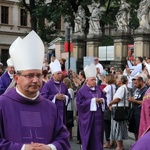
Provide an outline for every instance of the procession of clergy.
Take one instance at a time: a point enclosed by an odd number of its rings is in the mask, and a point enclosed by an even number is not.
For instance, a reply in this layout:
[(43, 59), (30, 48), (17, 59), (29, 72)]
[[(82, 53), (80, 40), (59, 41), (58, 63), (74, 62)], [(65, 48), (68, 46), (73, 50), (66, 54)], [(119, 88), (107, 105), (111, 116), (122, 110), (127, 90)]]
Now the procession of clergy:
[[(53, 76), (45, 83), (42, 82), (42, 70), (44, 58), (44, 44), (38, 35), (32, 30), (26, 37), (22, 38), (18, 37), (12, 44), (9, 49), (10, 58), (7, 61), (7, 69), (0, 78), (0, 150), (70, 150), (70, 136), (66, 126), (66, 107), (70, 104), (71, 96), (66, 85), (62, 80), (62, 70), (60, 62), (56, 59), (50, 63), (50, 70)], [(127, 75), (118, 75), (118, 87), (120, 85), (108, 105), (107, 96), (107, 91), (97, 86), (97, 66), (101, 68), (100, 64), (94, 64), (94, 63), (84, 68), (85, 78), (85, 83), (78, 90), (76, 96), (76, 103), (78, 114), (78, 121), (81, 140), (81, 150), (103, 150), (103, 138), (105, 125), (104, 116), (104, 112), (107, 107), (107, 105), (112, 112), (114, 105), (123, 99), (120, 95), (124, 86), (127, 91), (127, 84), (129, 83), (126, 79)], [(130, 148), (133, 150), (145, 150), (150, 148), (149, 144), (150, 134), (149, 130), (150, 122), (150, 90), (145, 88), (145, 94), (143, 102), (141, 103), (135, 98), (126, 100), (129, 102), (133, 102), (138, 101), (136, 109), (142, 105), (140, 129), (140, 135), (138, 141)], [(118, 131), (114, 131), (111, 127), (111, 132), (115, 134), (107, 140), (117, 141), (117, 145), (116, 150), (123, 150), (123, 143), (119, 142), (127, 139), (127, 135), (122, 134), (122, 130), (125, 130), (126, 121), (120, 122), (115, 121), (111, 118), (114, 122), (110, 125), (115, 127)], [(142, 72), (142, 67), (140, 58), (138, 58), (140, 62), (133, 66), (132, 66), (128, 60), (128, 66), (133, 67), (130, 76), (132, 81), (135, 82), (134, 86), (138, 88), (136, 85), (136, 80), (141, 80), (144, 84), (144, 77), (137, 75), (140, 67)], [(140, 93), (136, 96), (138, 97)]]

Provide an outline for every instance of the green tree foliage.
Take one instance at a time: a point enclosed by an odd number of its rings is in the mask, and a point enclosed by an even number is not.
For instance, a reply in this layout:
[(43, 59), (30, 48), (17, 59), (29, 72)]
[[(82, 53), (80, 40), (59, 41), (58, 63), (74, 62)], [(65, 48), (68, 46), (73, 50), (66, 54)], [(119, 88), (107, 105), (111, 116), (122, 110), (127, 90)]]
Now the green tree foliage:
[[(56, 35), (60, 33), (60, 31), (56, 30), (53, 28), (60, 18), (62, 15), (65, 19), (65, 21), (69, 21), (71, 22), (71, 26), (74, 26), (74, 13), (76, 13), (78, 9), (78, 6), (81, 5), (85, 9), (86, 15), (86, 16), (90, 16), (90, 13), (88, 7), (92, 2), (92, 0), (52, 0), (52, 2), (46, 4), (46, 0), (29, 0), (29, 4), (26, 3), (26, 0), (20, 0), (20, 4), (21, 6), (26, 8), (30, 14), (31, 16), (31, 29), (36, 31), (37, 30), (40, 34), (42, 39), (48, 42), (48, 41), (52, 40), (54, 34)], [(109, 24), (114, 25), (116, 21), (115, 16), (120, 6), (120, 0), (95, 0), (95, 2), (99, 2), (101, 5), (101, 7), (105, 8), (105, 11), (103, 12), (101, 21), (102, 33), (104, 34), (105, 29), (104, 27)], [(130, 27), (135, 30), (138, 26), (138, 22), (136, 10), (138, 9), (140, 0), (126, 0), (131, 6), (132, 9), (131, 12)], [(87, 28), (85, 29), (85, 33), (89, 32), (88, 31), (88, 19), (87, 22)], [(45, 20), (45, 19), (49, 21), (49, 23), (46, 27)], [(106, 37), (108, 38), (110, 42), (110, 38)]]

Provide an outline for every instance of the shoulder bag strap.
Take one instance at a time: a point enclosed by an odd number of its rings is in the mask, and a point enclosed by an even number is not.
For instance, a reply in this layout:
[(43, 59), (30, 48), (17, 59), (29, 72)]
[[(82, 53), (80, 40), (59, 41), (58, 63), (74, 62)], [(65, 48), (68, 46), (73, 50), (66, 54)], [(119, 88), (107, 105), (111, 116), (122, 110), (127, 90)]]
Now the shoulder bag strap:
[(124, 107), (126, 107), (126, 88), (124, 86)]
[(110, 84), (111, 88), (111, 102), (113, 99), (113, 86), (111, 85)]
[[(123, 96), (124, 102), (124, 109), (126, 105), (126, 97), (125, 99), (126, 95), (126, 89), (124, 87), (124, 98)], [(118, 107), (118, 103), (117, 102), (116, 109)]]

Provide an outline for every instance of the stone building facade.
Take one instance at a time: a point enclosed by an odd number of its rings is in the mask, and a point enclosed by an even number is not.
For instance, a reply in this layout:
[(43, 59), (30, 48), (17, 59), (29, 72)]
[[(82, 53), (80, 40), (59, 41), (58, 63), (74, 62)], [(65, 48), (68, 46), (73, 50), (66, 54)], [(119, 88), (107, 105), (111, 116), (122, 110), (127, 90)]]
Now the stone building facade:
[(19, 36), (23, 38), (30, 30), (30, 17), (28, 13), (27, 12), (25, 16), (25, 10), (18, 6), (18, 0), (0, 0), (0, 63), (1, 61), (4, 65), (4, 66), (6, 65), (6, 61), (9, 57), (9, 48), (12, 42)]
[[(9, 48), (13, 41), (19, 36), (22, 38), (28, 33), (30, 32), (31, 28), (30, 20), (30, 16), (29, 13), (26, 13), (25, 10), (18, 5), (19, 0), (0, 0), (0, 62), (2, 62), (6, 67), (6, 62), (9, 57)], [(59, 45), (59, 41), (56, 45), (55, 50), (54, 48), (56, 58), (62, 57), (66, 58), (68, 56), (67, 53), (63, 52), (63, 45), (62, 41)], [(55, 28), (59, 28), (59, 30), (64, 31), (61, 33), (64, 33), (65, 27), (63, 18), (61, 17), (59, 22), (58, 23)], [(49, 49), (48, 51), (49, 44), (48, 44), (46, 45), (45, 46), (45, 56), (46, 58), (48, 54), (49, 56)], [(47, 0), (47, 2), (50, 2), (50, 0)], [(29, 0), (28, 1), (26, 0), (26, 2), (29, 2)], [(47, 20), (46, 23), (48, 23)]]

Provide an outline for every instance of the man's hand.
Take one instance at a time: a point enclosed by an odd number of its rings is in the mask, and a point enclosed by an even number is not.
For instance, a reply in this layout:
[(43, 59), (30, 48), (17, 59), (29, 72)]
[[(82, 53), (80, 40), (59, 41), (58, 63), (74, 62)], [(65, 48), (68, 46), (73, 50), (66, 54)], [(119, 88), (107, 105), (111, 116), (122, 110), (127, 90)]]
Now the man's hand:
[(129, 59), (128, 55), (126, 58), (127, 62)]
[(130, 102), (134, 103), (135, 101), (133, 97), (129, 97), (126, 99)]
[(42, 144), (32, 143), (30, 144), (25, 144), (25, 146), (24, 150), (42, 150), (41, 145)]
[(96, 68), (97, 72), (97, 75), (100, 74), (100, 68)]
[(60, 100), (61, 101), (65, 101), (66, 99), (65, 95), (63, 94), (57, 93), (56, 95), (56, 99)]
[(103, 103), (103, 99), (101, 98), (96, 98), (96, 103)]
[(51, 150), (50, 146), (43, 144), (42, 144), (41, 148), (42, 146), (42, 150)]
[(50, 146), (44, 144), (38, 143), (33, 143), (33, 142), (30, 144), (25, 144), (25, 149), (23, 150), (51, 150)]

